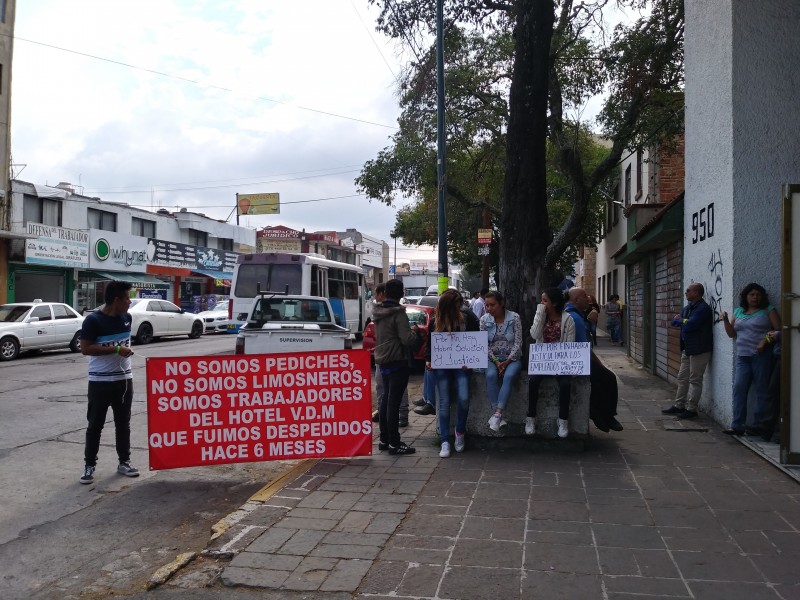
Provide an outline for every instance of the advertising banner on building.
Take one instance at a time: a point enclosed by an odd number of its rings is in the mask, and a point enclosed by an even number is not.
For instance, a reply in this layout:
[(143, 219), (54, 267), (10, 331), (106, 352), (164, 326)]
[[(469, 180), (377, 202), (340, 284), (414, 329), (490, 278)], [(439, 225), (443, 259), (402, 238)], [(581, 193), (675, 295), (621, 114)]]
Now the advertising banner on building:
[(259, 237), (256, 242), (257, 252), (268, 253), (300, 253), (302, 245), (300, 239), (286, 239), (266, 237)]
[(147, 242), (147, 255), (149, 264), (154, 265), (205, 271), (233, 273), (238, 253), (204, 247), (193, 246), (170, 241), (150, 238)]
[(87, 268), (89, 264), (89, 233), (85, 231), (64, 228), (34, 223), (27, 223), (27, 233), (36, 237), (25, 240), (25, 262), (29, 264), (35, 264), (79, 268)]
[(124, 271), (138, 273), (146, 272), (148, 256), (148, 238), (96, 229), (89, 229), (90, 240), (89, 267), (95, 269), (100, 269), (108, 271)]
[(280, 208), (279, 193), (258, 193), (256, 194), (237, 194), (237, 203), (239, 214), (240, 215), (280, 214)]
[(242, 356), (230, 355), (165, 358), (148, 358), (146, 368), (149, 464), (155, 470), (221, 464), (277, 460), (370, 455), (372, 445), (370, 357), (367, 351), (351, 350)]

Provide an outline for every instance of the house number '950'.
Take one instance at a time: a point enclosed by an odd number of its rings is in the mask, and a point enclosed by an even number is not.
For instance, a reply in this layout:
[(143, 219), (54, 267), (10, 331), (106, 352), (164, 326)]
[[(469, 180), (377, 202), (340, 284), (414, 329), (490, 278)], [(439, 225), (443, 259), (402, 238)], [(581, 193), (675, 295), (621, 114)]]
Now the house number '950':
[(708, 206), (692, 214), (692, 230), (693, 234), (692, 243), (695, 244), (708, 238), (714, 237), (714, 203), (710, 203)]

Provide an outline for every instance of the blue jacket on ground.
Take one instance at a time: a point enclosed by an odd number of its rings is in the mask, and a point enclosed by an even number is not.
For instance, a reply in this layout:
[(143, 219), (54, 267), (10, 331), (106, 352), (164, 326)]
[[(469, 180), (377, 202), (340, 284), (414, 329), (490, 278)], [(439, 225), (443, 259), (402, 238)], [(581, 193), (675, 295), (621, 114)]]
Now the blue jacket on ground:
[(696, 355), (713, 351), (713, 314), (709, 305), (702, 299), (693, 304), (689, 304), (682, 309), (680, 317), (672, 319), (672, 326), (681, 327), (680, 348), (688, 356)]

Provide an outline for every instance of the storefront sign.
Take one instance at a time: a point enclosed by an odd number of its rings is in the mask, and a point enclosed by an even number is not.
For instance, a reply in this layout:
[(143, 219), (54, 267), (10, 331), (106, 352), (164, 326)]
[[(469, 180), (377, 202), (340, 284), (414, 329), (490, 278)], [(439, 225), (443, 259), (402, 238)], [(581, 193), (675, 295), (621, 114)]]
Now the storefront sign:
[(95, 229), (89, 229), (90, 242), (89, 263), (90, 268), (112, 271), (123, 271), (139, 273), (146, 272), (147, 260), (147, 238)]
[(268, 253), (272, 252), (281, 253), (297, 253), (301, 252), (301, 241), (298, 239), (281, 239), (264, 237), (257, 239), (257, 251), (263, 253)]
[(35, 264), (79, 268), (87, 268), (89, 264), (89, 233), (85, 231), (64, 228), (33, 223), (27, 223), (27, 233), (39, 237), (27, 239), (25, 243), (25, 259), (27, 264)]
[(286, 239), (300, 239), (302, 232), (283, 226), (275, 226), (273, 227), (266, 227), (259, 231), (257, 231), (257, 238)]
[(590, 375), (590, 342), (560, 342), (556, 343), (530, 344), (528, 375)]
[(207, 465), (294, 459), (370, 455), (372, 443), (370, 357), (364, 350), (240, 356), (209, 356), (170, 358), (148, 358), (146, 368), (150, 467), (155, 470)]
[(431, 332), (431, 365), (435, 369), (487, 368), (488, 363), (488, 331), (476, 331), (474, 332), (456, 332), (452, 333), (438, 332)]
[(192, 246), (170, 241), (150, 238), (147, 242), (147, 255), (149, 264), (161, 266), (207, 271), (232, 272), (236, 263), (237, 253), (204, 247)]
[(438, 260), (410, 260), (410, 271), (424, 271), (432, 273), (438, 273)]

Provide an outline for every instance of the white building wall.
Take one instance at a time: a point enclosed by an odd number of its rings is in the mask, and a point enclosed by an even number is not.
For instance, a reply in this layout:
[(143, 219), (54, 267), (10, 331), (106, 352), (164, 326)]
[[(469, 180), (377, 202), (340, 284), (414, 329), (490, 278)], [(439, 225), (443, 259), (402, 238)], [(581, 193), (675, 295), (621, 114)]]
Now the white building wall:
[[(800, 85), (797, 58), (800, 54), (800, 36), (796, 30), (800, 19), (800, 4), (794, 0), (763, 0), (759, 2), (686, 0), (686, 169), (684, 281), (699, 281), (706, 286), (706, 298), (715, 310), (731, 311), (738, 302), (738, 292), (752, 280), (765, 286), (775, 306), (779, 305), (781, 228), (780, 188), (783, 183), (800, 182), (800, 155), (796, 149), (800, 138), (800, 103), (793, 100)], [(726, 336), (721, 323), (717, 322), (714, 329), (715, 349), (700, 406), (724, 426), (730, 423), (735, 344)], [(713, 222), (708, 216), (712, 204)]]

